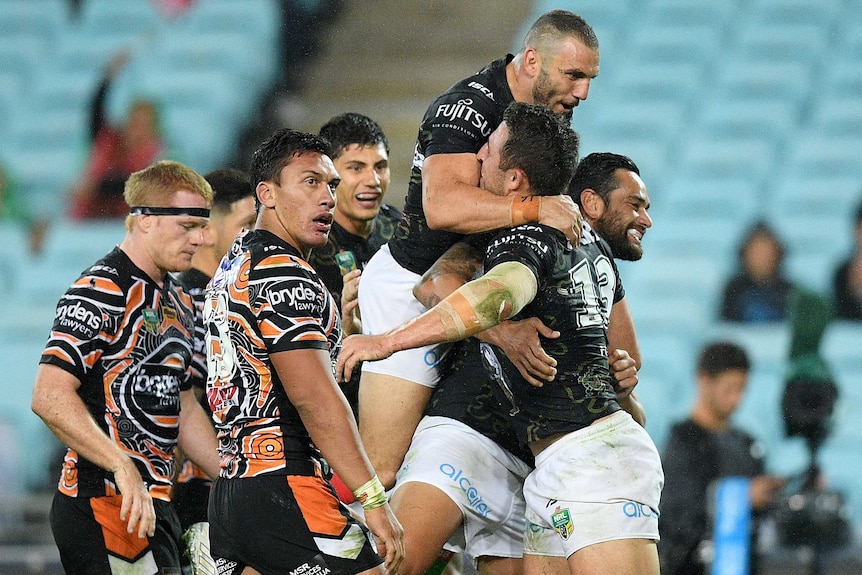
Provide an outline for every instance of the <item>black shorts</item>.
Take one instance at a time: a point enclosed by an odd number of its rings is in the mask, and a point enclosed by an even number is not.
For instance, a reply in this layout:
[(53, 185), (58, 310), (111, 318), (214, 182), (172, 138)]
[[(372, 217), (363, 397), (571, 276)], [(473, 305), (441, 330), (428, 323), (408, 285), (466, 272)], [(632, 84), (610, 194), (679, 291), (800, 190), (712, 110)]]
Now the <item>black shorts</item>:
[(210, 550), (221, 575), (239, 574), (246, 565), (266, 575), (284, 575), (294, 573), (328, 573), (332, 575), (352, 575), (372, 568), (382, 563), (370, 541), (367, 529), (355, 520), (340, 503), (329, 483), (319, 476), (269, 475), (253, 478), (217, 479), (212, 488), (209, 502)]
[(184, 483), (177, 483), (173, 485), (171, 498), (178, 515), (183, 533), (194, 523), (207, 522), (207, 508), (211, 482), (207, 479), (194, 478)]
[(128, 570), (132, 564), (140, 568), (142, 573), (158, 573), (162, 575), (180, 575), (180, 525), (175, 511), (169, 502), (153, 499), (157, 520), (154, 537), (140, 539), (137, 535), (137, 530), (131, 534), (127, 533), (127, 522), (120, 519), (120, 511), (122, 496), (82, 497), (73, 498), (57, 492), (54, 497), (49, 520), (65, 573), (73, 574), (96, 575), (109, 575), (124, 568)]

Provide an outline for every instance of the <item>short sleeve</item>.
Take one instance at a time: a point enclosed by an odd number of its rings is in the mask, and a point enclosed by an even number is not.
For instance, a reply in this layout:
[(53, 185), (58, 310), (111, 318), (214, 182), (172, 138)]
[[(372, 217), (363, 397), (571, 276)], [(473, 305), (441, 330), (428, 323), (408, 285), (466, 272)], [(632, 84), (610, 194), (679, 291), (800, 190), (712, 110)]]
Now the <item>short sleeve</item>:
[(285, 273), (273, 280), (266, 283), (259, 297), (263, 304), (258, 315), (258, 325), (268, 351), (272, 353), (297, 349), (329, 349), (330, 318), (332, 305), (331, 296), (315, 274), (298, 266), (285, 267)]
[(486, 251), (485, 264), (486, 272), (496, 266), (509, 261), (516, 261), (530, 268), (541, 286), (543, 278), (549, 277), (552, 273), (556, 250), (552, 244), (552, 238), (545, 227), (533, 224), (524, 224), (504, 231), (496, 235), (490, 242)]
[(477, 153), (488, 139), (501, 120), (501, 114), (496, 103), (479, 93), (466, 90), (448, 92), (440, 96), (431, 106), (426, 114), (421, 129), (427, 139), (425, 150), (425, 157), (435, 154)]
[(94, 368), (112, 339), (124, 309), (124, 297), (122, 291), (115, 282), (101, 277), (85, 275), (74, 283), (58, 302), (51, 333), (41, 358), (40, 362), (60, 367), (83, 381)]

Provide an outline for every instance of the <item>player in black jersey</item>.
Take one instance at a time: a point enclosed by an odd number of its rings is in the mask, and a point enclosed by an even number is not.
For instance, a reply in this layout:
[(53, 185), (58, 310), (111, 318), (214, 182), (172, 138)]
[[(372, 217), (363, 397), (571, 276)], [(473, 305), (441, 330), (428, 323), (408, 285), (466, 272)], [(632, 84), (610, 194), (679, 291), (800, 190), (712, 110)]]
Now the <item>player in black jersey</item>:
[[(321, 127), (319, 134), (330, 142), (333, 152), (333, 162), (341, 179), (335, 191), (337, 199), (332, 226), (326, 245), (313, 249), (308, 260), (335, 299), (342, 313), (342, 332), (346, 335), (361, 332), (357, 295), (362, 270), (371, 258), (392, 236), (402, 215), (398, 209), (383, 203), (390, 180), (389, 153), (389, 141), (379, 125), (372, 119), (357, 113), (346, 113), (334, 117)], [(359, 372), (348, 382), (343, 383), (342, 388), (355, 413), (358, 414)], [(343, 498), (349, 501), (349, 490), (344, 489), (338, 478), (333, 479)]]
[[(404, 214), (393, 238), (375, 255), (366, 267), (359, 296), (364, 333), (381, 334), (426, 310), (412, 295), (412, 287), (426, 270), (464, 234), (484, 232), (527, 222), (540, 222), (561, 230), (574, 242), (580, 229), (579, 216), (572, 200), (564, 196), (514, 198), (495, 195), (478, 187), (480, 164), (476, 155), (499, 124), (508, 105), (514, 101), (539, 104), (566, 116), (588, 95), (590, 83), (599, 71), (598, 40), (589, 25), (575, 14), (557, 9), (540, 17), (527, 32), (521, 51), (494, 62), (480, 72), (455, 84), (428, 107), (419, 129)], [(445, 346), (430, 346), (395, 355), (387, 360), (364, 366), (360, 394), (360, 430), (371, 458), (385, 486), (391, 484), (433, 388), (439, 378), (438, 364), (445, 352)], [(540, 365), (539, 374), (547, 377), (549, 369)]]
[(58, 304), (52, 332), (42, 356), (33, 391), (32, 408), (69, 448), (51, 511), (51, 526), (64, 568), (69, 573), (166, 572), (179, 566), (180, 529), (176, 513), (169, 503), (174, 451), (177, 445), (212, 477), (219, 472), (213, 428), (190, 388), (191, 368), (195, 331), (195, 314), (191, 297), (168, 273), (187, 270), (197, 248), (201, 245), (212, 196), (211, 186), (197, 173), (180, 163), (161, 161), (131, 175), (125, 185), (125, 200), (131, 207), (124, 241), (72, 284)]
[[(459, 339), (523, 310), (516, 318), (536, 315), (561, 333), (559, 338), (542, 342), (558, 362), (556, 379), (540, 388), (529, 386), (503, 354), (491, 354), (500, 380), (506, 382), (506, 391), (498, 397), (517, 421), (516, 430), (523, 443), (528, 443), (537, 457), (537, 470), (530, 474), (525, 490), (528, 506), (527, 554), (537, 557), (567, 556), (573, 572), (658, 573), (654, 541), (658, 537), (656, 515), (661, 476), (657, 453), (645, 431), (620, 409), (608, 364), (607, 324), (613, 302), (620, 301), (623, 295), (610, 249), (588, 226), (579, 249), (572, 249), (561, 234), (543, 226), (523, 225), (497, 236), (489, 246), (486, 262), (486, 276), (463, 287), (426, 314), (381, 338), (347, 339), (338, 369), (350, 368), (355, 359), (372, 359), (402, 348), (431, 341)], [(573, 456), (578, 465), (566, 466), (567, 457), (556, 457), (557, 452)], [(525, 563), (528, 572), (538, 572), (544, 563)], [(602, 435), (597, 441), (582, 441), (582, 436)], [(554, 503), (545, 517), (541, 514), (550, 500)], [(645, 220), (637, 224), (640, 236), (647, 225)], [(493, 153), (482, 169), (493, 165)], [(410, 528), (403, 518), (408, 542)], [(358, 357), (352, 357), (359, 346), (363, 348)], [(392, 502), (397, 511), (397, 490)], [(626, 454), (614, 460), (617, 451)]]
[[(197, 312), (201, 319), (196, 325), (195, 349), (192, 361), (192, 389), (205, 411), (212, 417), (205, 395), (206, 377), (206, 352), (202, 313), (206, 286), (216, 271), (221, 260), (240, 231), (254, 227), (256, 215), (253, 191), (248, 173), (232, 168), (224, 168), (208, 173), (204, 177), (213, 189), (213, 201), (209, 221), (203, 232), (203, 242), (192, 259), (191, 268), (176, 276), (191, 296)], [(190, 460), (182, 458), (180, 464), (176, 466), (171, 499), (177, 511), (186, 544), (186, 555), (183, 559), (184, 565), (189, 559), (196, 566), (203, 562), (210, 562), (207, 516), (207, 506), (211, 482), (209, 476)]]

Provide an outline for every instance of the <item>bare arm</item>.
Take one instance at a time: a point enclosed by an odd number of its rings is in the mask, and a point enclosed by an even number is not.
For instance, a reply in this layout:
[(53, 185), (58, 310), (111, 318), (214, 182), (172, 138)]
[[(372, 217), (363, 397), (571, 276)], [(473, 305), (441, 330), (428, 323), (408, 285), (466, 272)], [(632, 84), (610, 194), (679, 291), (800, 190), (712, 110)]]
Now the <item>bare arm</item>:
[[(362, 446), (353, 413), (332, 375), (329, 355), (325, 350), (301, 349), (272, 354), (271, 359), (290, 401), (296, 408), (313, 442), (348, 488), (355, 491), (374, 477), (375, 473)], [(387, 503), (380, 507), (365, 510), (366, 522), (377, 540), (379, 554), (386, 557), (387, 572), (396, 572), (403, 556), (402, 529)]]
[(646, 414), (634, 390), (639, 381), (637, 373), (641, 365), (641, 356), (633, 321), (627, 302), (624, 298), (618, 302), (614, 304), (611, 310), (608, 334), (609, 346), (609, 363), (616, 382), (615, 386), (620, 404), (642, 427), (646, 422)]
[(342, 333), (346, 336), (362, 332), (358, 303), (358, 290), (361, 274), (361, 270), (357, 269), (349, 272), (343, 276), (343, 285), (341, 297)]
[(127, 531), (133, 533), (136, 527), (139, 538), (154, 535), (156, 519), (151, 497), (136, 466), (130, 457), (100, 429), (77, 392), (82, 382), (61, 368), (46, 364), (40, 364), (34, 386), (31, 408), (63, 443), (94, 464), (113, 473), (116, 485), (123, 497), (120, 516), (124, 521), (128, 518)]
[[(505, 353), (526, 380), (534, 386), (542, 386), (544, 381), (552, 381), (556, 374), (556, 360), (544, 352), (539, 337), (552, 338), (559, 337), (559, 333), (547, 327), (538, 318), (530, 318), (521, 322), (507, 321), (476, 334), (476, 338), (497, 346)], [(427, 307), (431, 308), (474, 277), (480, 271), (482, 254), (467, 242), (458, 242), (438, 259), (435, 263), (423, 276), (414, 288), (414, 297)]]
[(537, 278), (527, 266), (516, 262), (504, 262), (481, 277), (462, 286), (434, 307), (419, 316), (384, 334), (372, 336), (351, 336), (345, 340), (339, 357), (337, 369), (339, 379), (347, 381), (359, 361), (384, 359), (397, 351), (449, 341), (459, 341), (494, 326), (516, 314), (535, 297), (538, 287)]
[(217, 442), (212, 423), (197, 399), (193, 389), (180, 392), (181, 406), (179, 428), (178, 444), (184, 455), (200, 467), (213, 479), (219, 475), (219, 461), (217, 451)]
[[(561, 231), (575, 244), (579, 241), (581, 230), (581, 215), (574, 201), (567, 195), (525, 198), (519, 195), (500, 196), (478, 187), (481, 165), (474, 153), (437, 154), (426, 157), (422, 169), (423, 193), (423, 209), (429, 227), (464, 234), (478, 233), (512, 226), (528, 222), (537, 222), (549, 225)], [(531, 207), (523, 206), (524, 200), (536, 203)]]

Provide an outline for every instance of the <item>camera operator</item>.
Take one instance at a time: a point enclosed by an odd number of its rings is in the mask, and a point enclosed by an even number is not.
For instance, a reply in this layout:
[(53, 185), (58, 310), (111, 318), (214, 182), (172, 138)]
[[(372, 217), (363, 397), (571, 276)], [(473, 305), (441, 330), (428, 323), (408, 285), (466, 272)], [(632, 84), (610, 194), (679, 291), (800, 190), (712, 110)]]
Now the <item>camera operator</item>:
[(712, 523), (708, 506), (716, 480), (724, 477), (741, 476), (749, 478), (749, 504), (753, 514), (749, 545), (751, 575), (757, 574), (756, 540), (758, 516), (770, 506), (784, 482), (782, 478), (766, 474), (764, 470), (764, 453), (761, 445), (747, 433), (731, 425), (730, 419), (742, 400), (751, 364), (745, 350), (733, 343), (715, 342), (705, 346), (699, 356), (696, 374), (698, 393), (689, 418), (674, 425), (662, 457), (665, 479), (661, 502), (659, 554), (662, 575), (701, 575), (708, 572), (712, 546)]

